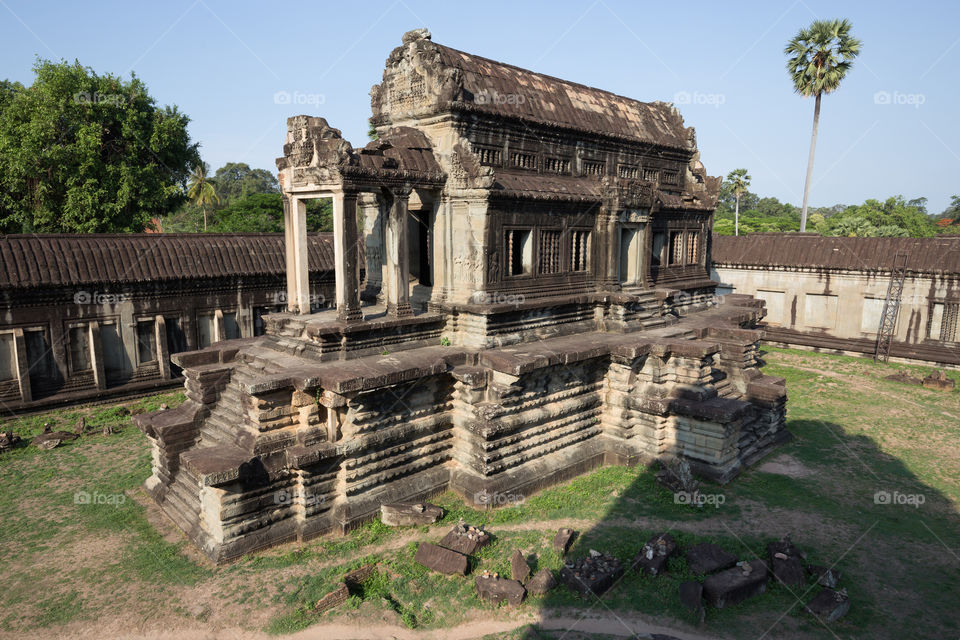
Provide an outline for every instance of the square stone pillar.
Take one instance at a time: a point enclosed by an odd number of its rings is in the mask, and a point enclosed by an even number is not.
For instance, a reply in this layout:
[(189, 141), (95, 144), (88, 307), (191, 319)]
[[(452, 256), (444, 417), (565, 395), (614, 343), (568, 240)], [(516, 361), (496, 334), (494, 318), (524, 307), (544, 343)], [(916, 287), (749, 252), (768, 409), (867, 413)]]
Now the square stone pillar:
[[(341, 191), (333, 195), (333, 221), (335, 264), (335, 295), (339, 320), (348, 322), (362, 319), (359, 294), (359, 243), (361, 239), (358, 234), (357, 219), (357, 192)], [(309, 304), (309, 294), (307, 298)]]
[(170, 355), (167, 340), (167, 334), (165, 318), (161, 315), (155, 315), (155, 329), (156, 351), (160, 375), (163, 380), (171, 380)]
[(13, 333), (14, 335), (14, 347), (17, 375), (21, 400), (23, 402), (32, 402), (32, 392), (29, 374), (30, 369), (26, 349), (24, 332), (22, 328), (16, 328)]
[(389, 212), (387, 217), (385, 249), (386, 261), (386, 293), (385, 297), (388, 316), (400, 317), (409, 316), (413, 314), (409, 299), (409, 263), (408, 214), (409, 190), (403, 190), (389, 194)]
[(287, 309), (291, 312), (303, 314), (310, 314), (309, 268), (308, 259), (306, 217), (306, 202), (294, 196), (288, 198), (289, 204), (284, 207), (285, 225), (285, 250), (287, 274)]

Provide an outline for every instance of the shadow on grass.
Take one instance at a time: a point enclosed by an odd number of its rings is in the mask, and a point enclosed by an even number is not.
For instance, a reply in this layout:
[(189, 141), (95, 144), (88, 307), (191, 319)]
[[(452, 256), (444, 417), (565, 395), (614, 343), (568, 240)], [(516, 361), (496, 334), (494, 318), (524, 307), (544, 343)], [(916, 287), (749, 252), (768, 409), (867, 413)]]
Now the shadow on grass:
[[(673, 495), (654, 483), (651, 472), (642, 472), (623, 491), (596, 525), (580, 533), (565, 560), (587, 557), (592, 549), (615, 556), (627, 570), (622, 578), (604, 595), (580, 598), (562, 585), (544, 597), (532, 598), (525, 604), (540, 609), (540, 620), (518, 636), (528, 640), (556, 637), (575, 630), (580, 638), (597, 635), (645, 637), (644, 630), (685, 637), (748, 638), (916, 638), (916, 622), (908, 612), (924, 610), (925, 637), (954, 637), (960, 625), (955, 605), (960, 589), (955, 577), (960, 566), (957, 549), (959, 519), (952, 502), (938, 490), (920, 481), (900, 460), (881, 451), (872, 437), (847, 433), (841, 425), (817, 420), (792, 420), (787, 425), (797, 438), (767, 457), (769, 461), (785, 454), (800, 464), (791, 466), (794, 477), (762, 471), (762, 462), (725, 486), (701, 483), (701, 495), (722, 497), (718, 506), (697, 507), (675, 503)], [(684, 554), (694, 544), (710, 541), (742, 560), (760, 559), (769, 563), (766, 546), (787, 534), (807, 556), (807, 564), (834, 567), (843, 572), (839, 587), (846, 589), (852, 604), (850, 614), (831, 624), (805, 611), (805, 605), (822, 589), (810, 575), (804, 587), (786, 586), (771, 577), (763, 594), (724, 609), (706, 607), (705, 622), (679, 602), (679, 585), (686, 581), (703, 581), (704, 577), (691, 573)], [(646, 540), (667, 532), (678, 542), (679, 552), (668, 561), (666, 573), (653, 577), (630, 569)]]

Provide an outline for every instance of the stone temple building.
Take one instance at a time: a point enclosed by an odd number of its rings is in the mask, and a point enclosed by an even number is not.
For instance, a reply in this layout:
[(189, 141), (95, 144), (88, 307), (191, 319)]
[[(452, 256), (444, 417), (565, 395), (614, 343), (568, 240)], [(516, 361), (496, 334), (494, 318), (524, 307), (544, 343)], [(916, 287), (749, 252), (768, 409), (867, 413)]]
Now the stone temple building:
[[(278, 167), (285, 203), (288, 311), (266, 316), (266, 335), (223, 342), (173, 358), (184, 370), (187, 401), (178, 408), (136, 418), (153, 445), (154, 463), (146, 488), (169, 516), (215, 561), (276, 543), (346, 530), (377, 515), (382, 503), (420, 499), (448, 488), (479, 504), (495, 505), (604, 464), (636, 464), (683, 456), (700, 475), (725, 483), (784, 438), (784, 380), (762, 375), (755, 322), (763, 316), (763, 304), (748, 296), (729, 296), (719, 305), (708, 273), (711, 223), (720, 179), (708, 177), (699, 159), (694, 132), (670, 103), (645, 103), (434, 44), (426, 29), (408, 33), (387, 60), (382, 82), (371, 89), (375, 141), (356, 149), (321, 117), (292, 116)], [(335, 310), (310, 313), (304, 202), (316, 198), (333, 198)]]

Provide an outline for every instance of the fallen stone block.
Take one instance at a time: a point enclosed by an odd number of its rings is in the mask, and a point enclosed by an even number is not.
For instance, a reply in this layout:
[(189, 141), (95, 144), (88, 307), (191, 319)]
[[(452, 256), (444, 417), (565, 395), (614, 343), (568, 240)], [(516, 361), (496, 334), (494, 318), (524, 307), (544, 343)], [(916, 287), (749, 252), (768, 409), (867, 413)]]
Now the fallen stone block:
[(542, 595), (547, 593), (556, 587), (558, 583), (551, 570), (545, 568), (538, 571), (525, 585), (528, 593), (532, 595)]
[(733, 567), (737, 561), (736, 556), (711, 543), (700, 543), (689, 548), (686, 552), (686, 558), (688, 566), (691, 572), (697, 574), (707, 574)]
[(760, 559), (742, 563), (734, 567), (709, 576), (705, 580), (703, 584), (705, 598), (708, 604), (717, 608), (723, 608), (730, 605), (734, 605), (765, 592), (768, 575), (766, 564)]
[(490, 536), (484, 531), (461, 522), (457, 525), (440, 540), (439, 545), (456, 552), (466, 555), (471, 555), (490, 542)]
[(19, 436), (10, 431), (0, 433), (0, 452), (5, 452), (14, 448), (21, 440)]
[(635, 557), (632, 563), (633, 570), (653, 576), (660, 575), (666, 571), (667, 561), (677, 550), (677, 544), (673, 537), (665, 533), (650, 538)]
[(513, 580), (524, 582), (530, 575), (531, 571), (529, 566), (520, 550), (515, 550), (511, 558), (511, 576)]
[(806, 584), (806, 577), (803, 563), (804, 559), (802, 552), (791, 543), (789, 536), (784, 536), (780, 541), (769, 543), (767, 549), (769, 555), (770, 567), (774, 579), (788, 586), (802, 586)]
[(918, 386), (922, 384), (922, 380), (901, 372), (891, 375), (887, 376), (883, 379), (898, 382), (905, 384), (917, 385)]
[(377, 570), (377, 565), (369, 564), (349, 572), (344, 575), (343, 582), (349, 586), (355, 587), (359, 585), (373, 574)]
[(561, 581), (578, 594), (585, 596), (591, 594), (599, 596), (609, 590), (624, 573), (624, 568), (617, 558), (591, 550), (590, 555), (572, 562), (567, 562), (561, 570)]
[(349, 597), (349, 591), (347, 585), (341, 581), (335, 590), (329, 593), (316, 602), (315, 612), (322, 613), (345, 602)]
[(64, 441), (69, 440), (73, 440), (80, 437), (76, 434), (60, 430), (56, 431), (50, 431), (48, 427), (44, 432), (38, 435), (32, 439), (32, 444), (41, 449), (49, 450), (58, 446)]
[(420, 544), (413, 560), (428, 569), (449, 575), (466, 575), (468, 568), (468, 559), (466, 555), (457, 552), (431, 543), (424, 542)]
[(390, 526), (411, 526), (432, 524), (436, 522), (442, 517), (444, 512), (441, 507), (427, 503), (419, 502), (402, 502), (398, 503), (386, 504), (381, 505), (381, 519), (384, 524)]
[(561, 528), (558, 531), (553, 540), (553, 547), (561, 558), (568, 552), (569, 548), (577, 534), (577, 532), (568, 528)]
[(806, 568), (809, 574), (814, 577), (819, 585), (833, 589), (837, 588), (842, 573), (838, 570), (834, 568), (828, 568), (823, 566), (811, 565)]
[(475, 585), (477, 594), (481, 599), (494, 604), (505, 602), (516, 607), (521, 604), (526, 594), (526, 590), (519, 581), (500, 578), (486, 572), (475, 577)]
[(806, 605), (806, 610), (826, 622), (832, 622), (842, 617), (847, 614), (850, 608), (850, 602), (845, 590), (836, 590), (825, 588)]
[(924, 388), (946, 391), (952, 391), (955, 386), (955, 382), (951, 379), (947, 377), (944, 371), (938, 370), (923, 379), (922, 384)]
[(698, 613), (702, 622), (705, 616), (705, 612), (703, 604), (703, 585), (696, 581), (688, 581), (679, 584), (679, 594), (681, 604), (690, 610)]

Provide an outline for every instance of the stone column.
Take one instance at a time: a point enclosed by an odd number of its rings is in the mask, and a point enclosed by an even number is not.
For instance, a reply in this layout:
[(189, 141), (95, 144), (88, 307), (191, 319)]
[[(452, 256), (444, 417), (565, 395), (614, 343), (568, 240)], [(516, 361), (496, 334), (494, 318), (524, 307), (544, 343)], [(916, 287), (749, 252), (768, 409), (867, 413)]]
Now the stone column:
[(24, 332), (22, 328), (16, 328), (14, 331), (14, 349), (19, 389), (22, 402), (32, 402), (32, 392), (29, 374), (29, 364), (26, 350)]
[(306, 203), (298, 197), (289, 197), (289, 214), (285, 214), (285, 228), (287, 244), (287, 272), (288, 310), (300, 314), (310, 314), (309, 274), (306, 219)]
[(598, 247), (597, 258), (598, 267), (597, 276), (601, 289), (608, 290), (619, 290), (619, 269), (620, 227), (616, 211), (604, 206), (597, 216)]
[(170, 356), (167, 341), (167, 335), (165, 318), (161, 315), (155, 315), (155, 329), (156, 351), (160, 375), (163, 380), (171, 380)]
[[(94, 383), (96, 388), (101, 390), (106, 389), (105, 367), (99, 325), (99, 321), (91, 321), (88, 326), (87, 338), (88, 344), (88, 350), (91, 368), (94, 376)], [(118, 325), (116, 330), (121, 331), (120, 326)]]
[(296, 280), (294, 276), (295, 266), (294, 257), (293, 222), (291, 200), (287, 195), (282, 195), (284, 223), (285, 272), (286, 276), (286, 306), (288, 311), (295, 312), (296, 288)]
[(335, 296), (339, 319), (348, 322), (362, 320), (362, 314), (360, 306), (358, 268), (359, 270), (359, 241), (357, 223), (357, 192), (341, 191), (334, 194), (333, 205), (335, 268)]
[(386, 227), (386, 305), (388, 314), (395, 317), (402, 317), (412, 315), (412, 309), (409, 302), (409, 246), (407, 216), (410, 189), (395, 190), (390, 196), (389, 209)]

